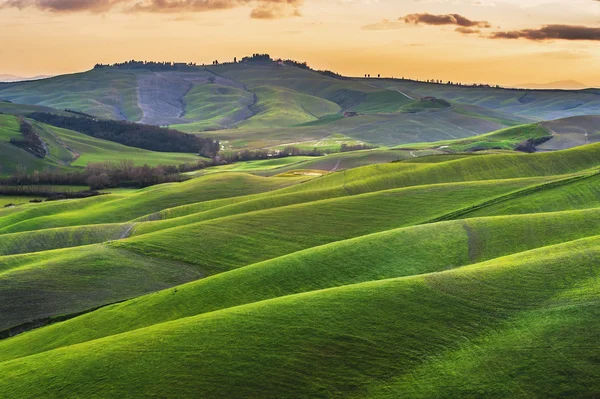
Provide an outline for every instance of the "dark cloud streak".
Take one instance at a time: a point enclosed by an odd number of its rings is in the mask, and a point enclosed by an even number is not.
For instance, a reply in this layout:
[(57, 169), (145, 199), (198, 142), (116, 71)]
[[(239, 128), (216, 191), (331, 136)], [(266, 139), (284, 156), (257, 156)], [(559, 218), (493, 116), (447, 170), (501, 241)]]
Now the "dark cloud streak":
[(479, 21), (471, 20), (459, 14), (447, 14), (437, 15), (426, 13), (420, 13), (416, 14), (410, 14), (398, 19), (408, 24), (415, 24), (438, 25), (436, 26), (445, 25), (453, 25), (465, 28), (490, 28), (491, 24), (486, 21)]
[(535, 41), (562, 40), (577, 41), (600, 41), (600, 28), (592, 27), (569, 25), (546, 25), (537, 29), (526, 29), (511, 31), (503, 31), (494, 33), (489, 36), (490, 39), (525, 39)]
[(122, 5), (122, 11), (133, 12), (168, 13), (202, 12), (237, 8), (247, 6), (252, 7), (251, 17), (259, 19), (273, 19), (291, 16), (299, 16), (304, 0), (0, 0), (0, 8), (16, 8), (20, 9), (35, 8), (43, 11), (59, 13), (80, 12), (105, 12)]

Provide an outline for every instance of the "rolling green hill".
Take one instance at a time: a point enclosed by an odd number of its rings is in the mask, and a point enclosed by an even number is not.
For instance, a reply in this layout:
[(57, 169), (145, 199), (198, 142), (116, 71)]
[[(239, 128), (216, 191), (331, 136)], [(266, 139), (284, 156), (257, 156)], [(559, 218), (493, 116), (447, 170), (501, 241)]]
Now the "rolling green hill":
[[(599, 163), (600, 145), (594, 144), (561, 151), (531, 154), (432, 155), (385, 164), (360, 166), (361, 160), (386, 151), (366, 151), (328, 162), (354, 162), (354, 168), (316, 176), (293, 174), (294, 170), (319, 170), (314, 160), (240, 165), (237, 170), (221, 170), (185, 182), (79, 200), (22, 205), (0, 212), (0, 397), (172, 398), (403, 397), (429, 398), (592, 397), (600, 390), (595, 340), (600, 328), (597, 306), (600, 251)], [(535, 125), (491, 134), (492, 140), (511, 142), (537, 134)]]
[[(600, 395), (597, 337), (600, 333), (600, 145), (597, 91), (515, 90), (422, 83), (404, 80), (347, 78), (282, 62), (253, 61), (210, 66), (126, 64), (36, 81), (0, 84), (0, 175), (44, 169), (80, 170), (91, 162), (131, 160), (137, 165), (179, 164), (200, 159), (195, 154), (153, 153), (26, 119), (31, 111), (70, 115), (81, 111), (96, 118), (164, 125), (220, 140), (225, 153), (246, 149), (317, 148), (328, 156), (297, 156), (224, 164), (187, 174), (190, 180), (138, 189), (121, 189), (84, 199), (28, 203), (29, 197), (0, 199), (0, 222), (0, 398), (454, 398), (594, 398)], [(23, 122), (41, 139), (45, 157), (14, 140), (23, 140)], [(367, 143), (380, 148), (339, 153), (342, 144), (360, 149)]]
[(383, 88), (401, 91), (415, 97), (432, 96), (466, 104), (476, 105), (516, 115), (534, 118), (540, 120), (551, 120), (573, 116), (590, 115), (597, 115), (600, 102), (600, 92), (594, 89), (580, 90), (542, 90), (508, 89), (488, 87), (477, 87), (437, 84), (395, 79), (359, 79), (359, 81)]
[(160, 153), (126, 146), (116, 143), (91, 137), (74, 131), (58, 128), (33, 121), (30, 121), (36, 133), (44, 142), (49, 150), (45, 158), (39, 158), (32, 154), (11, 144), (9, 140), (13, 138), (21, 138), (19, 117), (11, 115), (0, 115), (0, 174), (12, 174), (20, 166), (26, 168), (30, 173), (36, 170), (40, 171), (46, 168), (53, 168), (65, 170), (74, 170), (78, 167), (85, 167), (88, 163), (101, 162), (117, 162), (123, 160), (131, 160), (137, 165), (150, 165), (191, 163), (196, 161), (200, 158), (194, 154), (171, 153)]
[(24, 104), (79, 111), (99, 117), (170, 126), (185, 132), (196, 133), (209, 130), (212, 136), (226, 142), (226, 149), (274, 147), (289, 144), (309, 145), (320, 142), (333, 135), (342, 135), (359, 142), (388, 146), (419, 142), (461, 138), (485, 133), (539, 119), (537, 115), (526, 115), (457, 98), (440, 96), (434, 101), (410, 97), (394, 86), (384, 87), (381, 81), (336, 77), (308, 69), (268, 62), (247, 62), (194, 68), (183, 71), (177, 70), (153, 71), (141, 68), (130, 69), (113, 67), (97, 68), (87, 72), (35, 81), (0, 85), (0, 99)]

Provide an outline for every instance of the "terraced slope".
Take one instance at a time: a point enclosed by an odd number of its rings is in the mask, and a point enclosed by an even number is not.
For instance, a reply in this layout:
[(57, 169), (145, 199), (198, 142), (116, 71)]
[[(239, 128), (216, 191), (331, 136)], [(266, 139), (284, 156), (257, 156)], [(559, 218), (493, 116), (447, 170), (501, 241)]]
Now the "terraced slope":
[(225, 172), (127, 194), (0, 210), (0, 292), (1, 336), (16, 335), (0, 340), (0, 397), (173, 398), (415, 397), (419, 398), (594, 397), (600, 390), (595, 339), (599, 332), (600, 210), (597, 199), (600, 144), (549, 153), (435, 156), (427, 160), (360, 167), (315, 178), (260, 177), (238, 172)]

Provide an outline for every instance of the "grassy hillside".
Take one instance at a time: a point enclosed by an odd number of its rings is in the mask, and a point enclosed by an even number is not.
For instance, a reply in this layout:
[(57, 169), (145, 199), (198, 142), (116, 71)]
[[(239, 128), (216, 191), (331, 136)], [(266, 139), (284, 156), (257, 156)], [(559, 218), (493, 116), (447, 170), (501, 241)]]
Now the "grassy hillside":
[(287, 127), (313, 121), (321, 117), (339, 113), (341, 109), (337, 104), (315, 96), (308, 95), (287, 89), (271, 86), (262, 86), (254, 88), (253, 93), (257, 96), (257, 101), (252, 108), (255, 113), (254, 117), (247, 121), (240, 124), (241, 128)]
[[(441, 155), (437, 150), (419, 159), (410, 153), (427, 150), (375, 150), (310, 159), (269, 160), (236, 166), (179, 183), (79, 200), (26, 205), (0, 210), (0, 335), (0, 342), (0, 397), (170, 398), (391, 397), (437, 398), (593, 397), (600, 389), (594, 338), (600, 333), (598, 313), (600, 249), (599, 144), (593, 144), (562, 151), (530, 154)], [(546, 132), (538, 123), (477, 138), (509, 144)], [(361, 166), (377, 157), (399, 156), (399, 162)], [(353, 169), (337, 170), (346, 164)]]
[(514, 89), (500, 89), (489, 87), (471, 87), (419, 82), (406, 80), (392, 79), (356, 79), (357, 82), (367, 83), (375, 86), (389, 89), (400, 90), (416, 98), (420, 97), (431, 96), (466, 104), (475, 105), (508, 113), (543, 120), (550, 120), (581, 115), (596, 115), (600, 101), (600, 93), (593, 90), (536, 90)]
[(577, 116), (543, 123), (543, 126), (552, 133), (553, 139), (539, 147), (542, 150), (558, 150), (593, 143), (600, 141), (600, 116)]
[[(47, 334), (42, 330), (16, 338), (11, 345), (0, 343), (5, 355), (0, 360), (8, 359), (94, 339), (195, 315), (297, 293), (376, 280), (436, 272), (480, 262), (522, 251), (596, 235), (599, 231), (597, 225), (586, 222), (600, 217), (596, 210), (587, 212), (570, 212), (497, 218), (486, 218), (397, 229), (316, 247), (177, 287), (176, 296), (171, 289), (143, 297), (129, 303), (118, 304), (49, 328), (53, 332)], [(543, 231), (552, 225), (552, 234), (528, 234), (535, 231)], [(327, 259), (328, 267), (322, 268), (323, 259)], [(70, 337), (57, 342), (56, 336)], [(87, 325), (85, 334), (77, 333)], [(144, 315), (140, 318), (130, 317), (134, 314)]]
[(31, 173), (35, 170), (41, 171), (45, 168), (73, 170), (79, 167), (85, 167), (88, 163), (99, 162), (118, 162), (122, 160), (131, 160), (137, 165), (147, 164), (154, 166), (161, 164), (171, 164), (192, 163), (198, 160), (198, 156), (192, 154), (172, 153), (160, 153), (126, 146), (116, 143), (91, 137), (80, 133), (47, 125), (34, 121), (30, 121), (36, 133), (44, 142), (49, 150), (45, 158), (39, 158), (9, 143), (10, 138), (21, 138), (19, 118), (12, 115), (0, 115), (0, 174), (13, 174), (19, 166), (24, 167)]
[(15, 103), (46, 106), (58, 109), (70, 109), (87, 113), (98, 117), (122, 120), (139, 120), (142, 115), (137, 103), (136, 78), (133, 74), (116, 70), (93, 70), (87, 72), (69, 75), (63, 75), (41, 80), (0, 85), (0, 99), (9, 100)]
[[(490, 363), (497, 359), (493, 349), (518, 336), (519, 327), (536, 336), (527, 326), (533, 324), (552, 342), (565, 349), (565, 328), (571, 330), (570, 342), (580, 346), (598, 332), (595, 308), (590, 306), (597, 288), (589, 272), (597, 266), (598, 251), (593, 249), (598, 239), (592, 238), (441, 273), (367, 283), (281, 298), (170, 322), (124, 334), (1, 363), (2, 375), (11, 377), (3, 387), (7, 394), (56, 397), (67, 387), (73, 395), (87, 396), (101, 390), (105, 396), (144, 397), (147, 391), (169, 397), (201, 396), (214, 397), (343, 396), (349, 394), (366, 397), (374, 392), (384, 394), (412, 391), (441, 389), (446, 397), (483, 394), (489, 397), (503, 397), (511, 392), (507, 386), (488, 383), (497, 374), (480, 367), (477, 374), (466, 374), (464, 378), (479, 378), (485, 384), (461, 385), (450, 391), (442, 378), (434, 378), (440, 384), (410, 384), (402, 390), (401, 381), (428, 366), (432, 372), (444, 366), (445, 354), (462, 350), (465, 340), (478, 342), (493, 334), (496, 339), (488, 340)], [(543, 356), (543, 365), (553, 366), (539, 369), (533, 365), (520, 370), (529, 377), (512, 380), (511, 389), (537, 389), (540, 394), (574, 392), (581, 395), (595, 388), (594, 352), (579, 350), (569, 353), (568, 358), (580, 366), (568, 379), (562, 378), (565, 352), (543, 351), (547, 341), (535, 340), (536, 344), (527, 349), (535, 356)], [(531, 382), (543, 377), (556, 379), (557, 384), (543, 387)], [(470, 358), (459, 357), (466, 370), (473, 362), (486, 360), (472, 354)], [(589, 259), (573, 261), (573, 255), (589, 251)], [(568, 283), (552, 284), (566, 275), (570, 278)], [(48, 390), (46, 381), (53, 381), (54, 390)], [(143, 348), (142, 356), (131, 348)], [(220, 385), (224, 375), (230, 384)], [(559, 299), (562, 307), (550, 306)]]
[[(2, 317), (0, 324), (0, 330), (41, 319), (85, 311), (95, 307), (135, 297), (139, 295), (201, 278), (204, 274), (195, 267), (189, 265), (148, 258), (137, 254), (100, 245), (92, 245), (75, 248), (29, 254), (0, 257), (0, 290)], [(56, 240), (64, 238), (59, 235), (52, 237)]]
[[(62, 76), (41, 81), (0, 85), (0, 99), (31, 105), (73, 109), (103, 118), (122, 119), (159, 125), (168, 125), (183, 131), (193, 133), (205, 131), (227, 143), (230, 148), (257, 148), (314, 142), (318, 143), (331, 135), (340, 134), (354, 140), (379, 145), (393, 146), (408, 143), (460, 138), (486, 133), (509, 126), (534, 121), (527, 115), (519, 115), (506, 111), (487, 108), (484, 104), (462, 103), (455, 99), (450, 108), (443, 96), (432, 102), (418, 97), (414, 100), (393, 87), (383, 87), (373, 80), (364, 81), (330, 76), (311, 70), (273, 63), (250, 62), (203, 67), (184, 72), (175, 70), (156, 72), (140, 69), (101, 68), (79, 74)], [(344, 118), (343, 111), (356, 113), (356, 117)], [(101, 91), (102, 84), (111, 90)]]
[[(412, 144), (399, 147), (400, 148), (431, 149), (435, 149), (453, 153), (458, 152), (471, 152), (491, 150), (516, 150), (520, 145), (524, 149), (529, 149), (533, 152), (538, 148), (543, 148), (544, 143), (552, 139), (553, 135), (546, 125), (541, 123), (534, 123), (508, 128), (486, 134), (458, 140), (449, 140), (430, 143)], [(528, 141), (531, 142), (531, 147), (526, 145)]]

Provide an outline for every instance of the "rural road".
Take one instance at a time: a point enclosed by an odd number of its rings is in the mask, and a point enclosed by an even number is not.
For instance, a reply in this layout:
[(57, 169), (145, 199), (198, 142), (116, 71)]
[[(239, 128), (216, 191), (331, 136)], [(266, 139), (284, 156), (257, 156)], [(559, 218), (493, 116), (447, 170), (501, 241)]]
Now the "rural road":
[(332, 169), (330, 172), (331, 173), (336, 172), (339, 167), (341, 162), (341, 158), (340, 160), (338, 160), (336, 164)]
[(408, 98), (408, 99), (413, 100), (414, 100), (414, 98), (408, 95), (402, 91), (398, 89), (392, 89), (394, 90)]
[(408, 95), (402, 91), (398, 89), (389, 88), (383, 87), (378, 86), (367, 83), (364, 83), (368, 86), (379, 89), (386, 90), (395, 91), (403, 95), (409, 99), (412, 100), (414, 100), (414, 98)]

